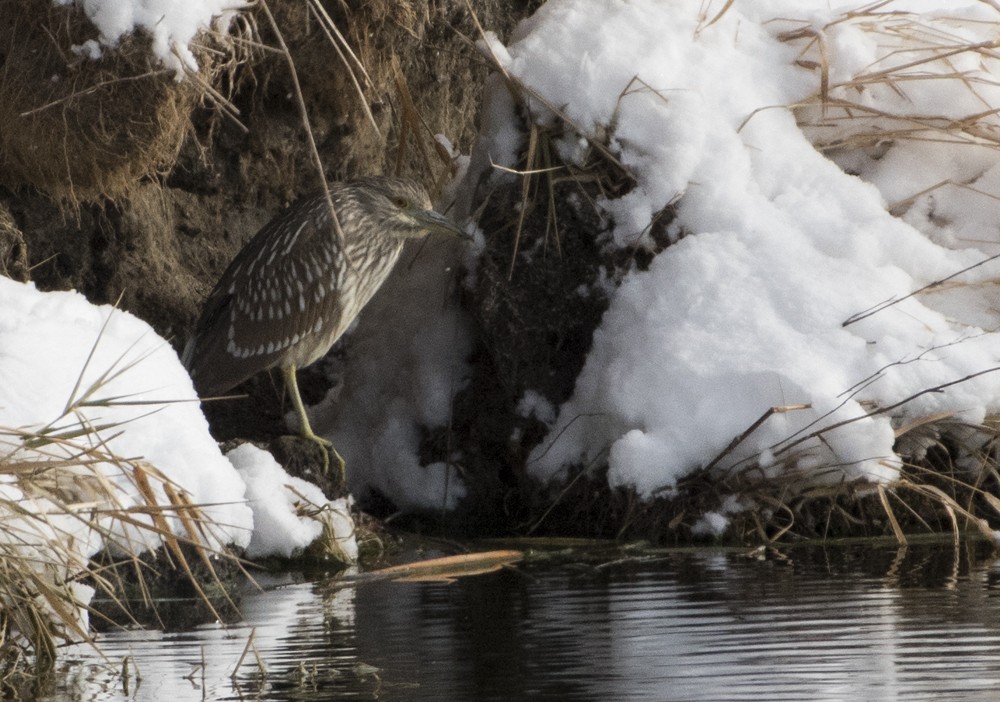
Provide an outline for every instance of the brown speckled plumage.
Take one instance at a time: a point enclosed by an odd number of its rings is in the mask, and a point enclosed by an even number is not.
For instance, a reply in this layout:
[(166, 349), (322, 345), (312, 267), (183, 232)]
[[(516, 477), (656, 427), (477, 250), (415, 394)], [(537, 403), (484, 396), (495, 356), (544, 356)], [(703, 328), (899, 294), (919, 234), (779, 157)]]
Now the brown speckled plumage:
[(302, 198), (263, 227), (236, 256), (207, 299), (183, 359), (201, 396), (220, 395), (263, 369), (278, 367), (285, 369), (303, 367), (320, 358), (336, 342), (387, 277), (400, 254), (405, 240), (436, 231), (460, 235), (462, 230), (432, 210), (427, 193), (419, 184), (400, 178), (375, 177), (331, 185), (330, 193), (344, 237), (346, 256), (340, 245), (322, 192)]

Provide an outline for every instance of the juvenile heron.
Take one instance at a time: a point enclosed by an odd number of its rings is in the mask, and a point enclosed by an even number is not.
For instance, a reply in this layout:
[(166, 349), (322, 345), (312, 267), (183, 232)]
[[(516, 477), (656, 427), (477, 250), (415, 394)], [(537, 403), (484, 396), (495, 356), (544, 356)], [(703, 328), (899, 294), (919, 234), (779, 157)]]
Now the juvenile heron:
[[(372, 177), (330, 185), (329, 192), (343, 236), (342, 247), (323, 192), (304, 197), (266, 224), (237, 254), (205, 302), (193, 336), (184, 351), (183, 360), (201, 397), (221, 394), (261, 371), (281, 367), (289, 394), (300, 421), (300, 435), (323, 446), (324, 468), (328, 467), (327, 449), (333, 445), (313, 432), (297, 387), (296, 371), (325, 355), (387, 278), (407, 240), (435, 232), (465, 237), (464, 231), (433, 209), (424, 187), (409, 180), (390, 177)], [(333, 448), (343, 478), (345, 462)]]

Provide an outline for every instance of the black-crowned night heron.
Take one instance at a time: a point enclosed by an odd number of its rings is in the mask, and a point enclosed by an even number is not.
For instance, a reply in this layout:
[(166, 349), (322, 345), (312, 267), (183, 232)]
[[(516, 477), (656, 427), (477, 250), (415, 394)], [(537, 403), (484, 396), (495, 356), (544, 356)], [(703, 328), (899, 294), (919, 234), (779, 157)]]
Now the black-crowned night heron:
[[(406, 240), (435, 232), (465, 237), (462, 230), (432, 208), (427, 192), (418, 183), (394, 177), (372, 177), (330, 185), (329, 192), (343, 237), (342, 247), (323, 192), (302, 198), (263, 227), (237, 254), (207, 299), (183, 358), (201, 397), (219, 395), (261, 371), (280, 366), (300, 423), (300, 435), (323, 446), (324, 468), (328, 466), (327, 450), (332, 444), (313, 433), (297, 387), (296, 371), (325, 355), (383, 283), (399, 257)], [(344, 460), (334, 451), (343, 478)]]

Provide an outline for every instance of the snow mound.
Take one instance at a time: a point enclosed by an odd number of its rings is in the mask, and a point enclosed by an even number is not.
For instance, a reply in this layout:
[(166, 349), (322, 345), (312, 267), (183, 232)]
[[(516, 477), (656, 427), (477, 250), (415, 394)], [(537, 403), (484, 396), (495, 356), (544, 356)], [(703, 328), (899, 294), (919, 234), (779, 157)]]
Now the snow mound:
[(254, 532), (247, 549), (247, 557), (252, 558), (271, 555), (290, 557), (297, 555), (324, 535), (324, 530), (328, 530), (339, 561), (350, 563), (357, 561), (358, 549), (348, 498), (343, 498), (329, 503), (317, 485), (290, 475), (276, 462), (271, 454), (250, 444), (244, 444), (229, 452), (227, 456), (247, 485), (247, 499), (254, 512)]
[[(532, 118), (543, 124), (554, 117), (543, 105), (557, 106), (588, 138), (607, 144), (638, 183), (627, 195), (600, 203), (613, 222), (612, 246), (649, 246), (647, 227), (653, 214), (676, 200), (679, 226), (689, 234), (657, 256), (647, 271), (630, 273), (612, 296), (576, 389), (528, 463), (538, 478), (553, 479), (571, 465), (589, 464), (607, 453), (610, 485), (634, 487), (643, 496), (669, 493), (680, 478), (717, 460), (720, 468), (749, 464), (813, 474), (814, 479), (888, 481), (899, 475), (893, 422), (941, 413), (975, 424), (1000, 407), (1000, 345), (996, 262), (984, 260), (997, 249), (1000, 206), (996, 187), (1000, 151), (979, 145), (902, 142), (863, 162), (862, 179), (845, 171), (813, 146), (818, 129), (802, 130), (789, 106), (809, 103), (819, 92), (821, 71), (786, 33), (810, 27), (820, 34), (841, 14), (827, 4), (782, 0), (735, 3), (712, 23), (692, 4), (637, 0), (628, 3), (551, 0), (522, 25), (509, 46), (491, 45), (507, 72), (545, 101), (529, 99)], [(962, 64), (962, 80), (912, 81), (923, 104), (947, 105), (951, 114), (978, 114), (995, 102), (1000, 61), (978, 55)], [(840, 78), (884, 61), (905, 64), (909, 55), (883, 46), (857, 26), (838, 30), (828, 56)], [(992, 31), (998, 13), (982, 4), (937, 3), (935, 7), (959, 13), (981, 32)], [(977, 176), (986, 195), (964, 188), (936, 188), (931, 202), (919, 196), (928, 183), (966, 182)], [(481, 140), (501, 146), (509, 141), (509, 125), (494, 119)], [(917, 203), (902, 220), (888, 211), (886, 197)], [(941, 291), (910, 294), (968, 268)], [(559, 149), (565, 155), (578, 151), (578, 135), (568, 135)], [(872, 91), (869, 100), (897, 100), (893, 91)], [(731, 451), (729, 443), (767, 417)], [(865, 312), (890, 299), (895, 303), (864, 317)], [(951, 22), (936, 14), (913, 22)], [(900, 81), (905, 101), (912, 86)], [(954, 74), (955, 63), (937, 69)]]
[[(6, 460), (69, 460), (91, 450), (150, 466), (161, 481), (150, 480), (153, 500), (172, 514), (164, 485), (184, 495), (186, 503), (197, 506), (208, 522), (209, 547), (245, 546), (251, 556), (289, 555), (306, 547), (328, 527), (347, 562), (358, 556), (348, 504), (342, 500), (329, 503), (317, 487), (287, 475), (268, 453), (247, 445), (223, 456), (210, 434), (189, 377), (173, 349), (144, 322), (111, 306), (94, 306), (76, 292), (39, 292), (33, 285), (0, 279), (0, 388), (0, 452)], [(121, 490), (120, 505), (145, 504), (147, 497), (114, 460), (109, 460), (103, 472)], [(74, 517), (66, 517), (64, 529), (87, 557), (105, 545), (102, 539)], [(54, 443), (29, 451), (22, 443), (24, 432), (45, 433)], [(132, 545), (158, 546), (152, 532), (128, 532)], [(24, 498), (12, 481), (0, 482), (3, 495), (11, 500)], [(315, 515), (296, 516), (293, 506), (298, 501)], [(168, 519), (176, 534), (187, 533), (178, 519)]]

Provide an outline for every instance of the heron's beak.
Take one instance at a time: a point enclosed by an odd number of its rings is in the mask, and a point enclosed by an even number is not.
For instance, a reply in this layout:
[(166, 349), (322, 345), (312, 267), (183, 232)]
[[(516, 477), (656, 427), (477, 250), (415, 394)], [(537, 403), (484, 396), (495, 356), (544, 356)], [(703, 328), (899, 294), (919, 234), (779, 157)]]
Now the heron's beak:
[(462, 239), (471, 240), (473, 237), (465, 232), (462, 228), (455, 224), (447, 217), (433, 210), (427, 210), (419, 213), (418, 218), (423, 226), (431, 233), (438, 233), (452, 236), (456, 236)]

